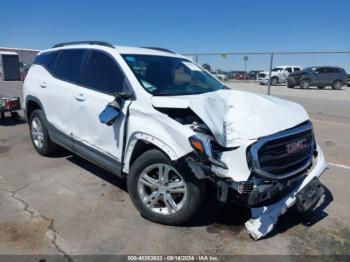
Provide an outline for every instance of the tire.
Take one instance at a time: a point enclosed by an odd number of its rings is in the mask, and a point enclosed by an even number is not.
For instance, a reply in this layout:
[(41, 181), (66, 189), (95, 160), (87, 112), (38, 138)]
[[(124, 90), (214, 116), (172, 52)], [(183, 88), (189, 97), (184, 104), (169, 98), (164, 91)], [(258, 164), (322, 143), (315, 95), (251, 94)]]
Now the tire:
[(321, 90), (325, 88), (325, 86), (317, 86), (317, 88)]
[(300, 84), (300, 88), (303, 89), (309, 89), (311, 81), (310, 83), (310, 80), (303, 80)]
[(47, 156), (51, 154), (55, 151), (57, 150), (58, 146), (51, 141), (48, 134), (46, 117), (42, 111), (38, 109), (35, 109), (31, 114), (29, 120), (29, 125), (31, 140), (33, 145), (35, 149), (39, 154), (43, 156)]
[(13, 121), (18, 122), (20, 121), (20, 116), (18, 112), (11, 112), (11, 119), (12, 117)]
[(290, 88), (294, 88), (294, 85), (289, 83), (287, 83), (287, 87)]
[(343, 83), (341, 80), (337, 80), (335, 81), (334, 81), (332, 85), (332, 89), (336, 90), (340, 90), (344, 84)]
[(276, 77), (272, 77), (271, 80), (271, 85), (275, 86), (278, 85), (279, 81), (280, 80)]
[[(127, 186), (129, 195), (132, 201), (142, 216), (151, 221), (168, 225), (177, 225), (182, 224), (194, 216), (201, 206), (204, 193), (204, 183), (195, 177), (187, 167), (175, 167), (165, 154), (155, 148), (140, 155), (131, 166), (127, 181)], [(176, 182), (178, 186), (175, 193), (169, 193), (170, 184), (175, 185)], [(168, 180), (161, 180), (159, 172), (161, 166), (163, 175), (167, 173)], [(168, 183), (169, 189), (165, 188)], [(168, 201), (170, 196), (172, 201)], [(177, 208), (174, 208), (174, 203)]]

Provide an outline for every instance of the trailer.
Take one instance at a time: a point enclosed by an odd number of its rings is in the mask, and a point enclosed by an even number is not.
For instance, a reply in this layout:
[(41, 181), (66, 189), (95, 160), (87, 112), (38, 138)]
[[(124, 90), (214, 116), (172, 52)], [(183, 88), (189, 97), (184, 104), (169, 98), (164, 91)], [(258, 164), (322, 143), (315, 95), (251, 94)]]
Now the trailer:
[(19, 111), (21, 110), (20, 98), (18, 97), (1, 97), (0, 95), (0, 115), (1, 119), (5, 119), (6, 116), (10, 116), (13, 120), (17, 121), (20, 120), (20, 116), (18, 112)]

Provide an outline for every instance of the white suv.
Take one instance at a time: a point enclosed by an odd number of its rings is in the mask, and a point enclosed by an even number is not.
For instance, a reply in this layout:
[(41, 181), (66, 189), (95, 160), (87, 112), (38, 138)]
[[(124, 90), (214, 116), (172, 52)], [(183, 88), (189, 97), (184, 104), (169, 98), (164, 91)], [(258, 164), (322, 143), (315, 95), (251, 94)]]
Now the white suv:
[[(279, 84), (283, 84), (287, 82), (287, 79), (290, 73), (294, 72), (301, 71), (301, 66), (285, 65), (283, 66), (279, 66), (272, 69), (271, 74), (271, 85), (275, 86)], [(269, 71), (262, 71), (264, 72), (260, 72), (257, 76), (257, 81), (261, 84), (268, 84), (269, 78)]]
[(257, 207), (279, 201), (292, 191), (298, 192), (307, 185), (317, 193), (315, 198), (303, 198), (288, 204), (300, 203), (301, 209), (306, 209), (318, 199), (320, 194), (311, 179), (317, 179), (326, 168), (326, 163), (320, 148), (316, 146), (312, 125), (306, 112), (300, 105), (277, 98), (245, 92), (230, 90), (205, 70), (187, 58), (164, 49), (115, 46), (104, 42), (75, 42), (57, 45), (39, 53), (24, 82), (24, 94), (26, 115), (34, 148), (41, 155), (49, 155), (60, 145), (85, 158), (118, 176), (128, 178), (128, 191), (132, 201), (143, 216), (153, 221), (166, 224), (180, 224), (191, 218), (201, 206), (207, 180), (216, 186), (218, 200), (222, 202), (231, 201), (251, 207)]

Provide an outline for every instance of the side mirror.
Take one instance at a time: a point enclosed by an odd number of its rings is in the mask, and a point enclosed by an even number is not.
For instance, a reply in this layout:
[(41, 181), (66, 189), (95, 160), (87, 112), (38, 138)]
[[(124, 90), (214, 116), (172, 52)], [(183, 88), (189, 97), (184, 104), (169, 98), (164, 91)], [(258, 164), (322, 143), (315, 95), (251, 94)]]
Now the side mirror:
[(121, 113), (122, 108), (125, 100), (132, 98), (132, 95), (127, 93), (121, 92), (119, 92), (114, 94), (115, 98), (115, 100), (107, 104), (107, 105), (103, 111), (99, 114), (99, 118), (100, 122), (107, 125), (107, 126), (111, 126), (114, 123)]
[(107, 126), (111, 126), (119, 116), (120, 114), (121, 108), (117, 108), (113, 103), (109, 103), (104, 110), (100, 113), (99, 118), (100, 122), (107, 125)]

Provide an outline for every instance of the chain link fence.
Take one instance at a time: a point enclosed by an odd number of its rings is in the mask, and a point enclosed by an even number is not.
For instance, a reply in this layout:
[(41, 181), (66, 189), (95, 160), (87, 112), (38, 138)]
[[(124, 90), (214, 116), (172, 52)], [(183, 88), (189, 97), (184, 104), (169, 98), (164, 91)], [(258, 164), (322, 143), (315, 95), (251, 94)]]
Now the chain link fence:
[(350, 51), (339, 50), (335, 51), (295, 51), (281, 52), (224, 52), (202, 53), (191, 53), (183, 54), (204, 67), (220, 80), (224, 81), (228, 85), (234, 88), (239, 83), (248, 83), (252, 86), (258, 87), (269, 95), (273, 92), (274, 88), (286, 86), (291, 88), (314, 89), (344, 89), (349, 84), (350, 64)]

